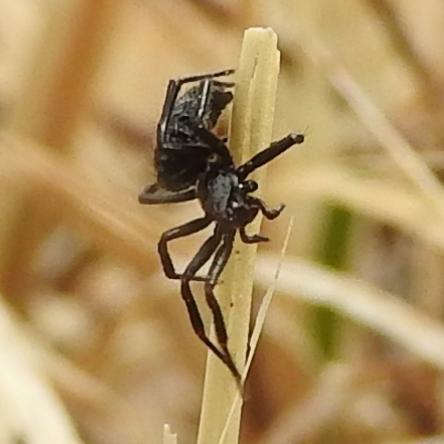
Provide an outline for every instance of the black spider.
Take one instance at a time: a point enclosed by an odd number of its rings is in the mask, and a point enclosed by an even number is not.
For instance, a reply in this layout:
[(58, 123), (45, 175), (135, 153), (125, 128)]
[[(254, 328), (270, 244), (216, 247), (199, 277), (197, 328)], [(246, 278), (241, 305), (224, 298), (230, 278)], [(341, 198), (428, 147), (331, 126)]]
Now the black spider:
[[(266, 236), (246, 234), (245, 227), (255, 218), (259, 211), (269, 220), (279, 216), (285, 205), (270, 210), (262, 200), (250, 194), (258, 189), (258, 183), (247, 179), (248, 175), (294, 145), (304, 142), (304, 134), (290, 134), (257, 154), (244, 164), (236, 168), (226, 144), (226, 139), (221, 139), (212, 132), (222, 112), (232, 99), (231, 89), (235, 84), (214, 79), (232, 74), (232, 69), (220, 72), (170, 80), (160, 120), (157, 127), (157, 147), (155, 153), (155, 164), (157, 171), (157, 182), (144, 190), (139, 197), (139, 203), (146, 204), (171, 203), (198, 199), (204, 211), (204, 216), (164, 232), (157, 246), (164, 272), (168, 278), (181, 280), (181, 295), (185, 302), (193, 328), (197, 335), (229, 369), (239, 384), (241, 379), (227, 346), (228, 337), (224, 320), (219, 304), (214, 294), (214, 288), (231, 254), (236, 231), (239, 231), (242, 241), (248, 244), (267, 241)], [(213, 221), (215, 225), (213, 234), (206, 240), (182, 274), (176, 272), (167, 248), (168, 241), (198, 232), (209, 226)], [(219, 349), (207, 336), (199, 310), (190, 287), (192, 280), (203, 281), (206, 300), (212, 313)], [(198, 276), (197, 273), (213, 256), (207, 276)], [(197, 83), (179, 97), (179, 92), (184, 84)]]

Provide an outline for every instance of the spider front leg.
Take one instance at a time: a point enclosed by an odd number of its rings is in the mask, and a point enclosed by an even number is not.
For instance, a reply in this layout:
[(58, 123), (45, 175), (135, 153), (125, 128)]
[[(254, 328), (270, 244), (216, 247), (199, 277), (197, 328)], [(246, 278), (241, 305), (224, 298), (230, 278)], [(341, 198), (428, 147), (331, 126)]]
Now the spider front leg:
[(275, 142), (271, 143), (271, 145), (254, 156), (249, 161), (238, 167), (237, 172), (238, 175), (241, 180), (245, 179), (250, 173), (269, 162), (282, 153), (296, 144), (300, 144), (304, 142), (304, 135), (300, 133), (290, 133), (289, 135)]
[[(163, 233), (158, 244), (158, 251), (164, 272), (167, 277), (171, 279), (181, 279), (183, 275), (176, 272), (170, 255), (168, 251), (167, 245), (169, 241), (190, 235), (206, 228), (212, 221), (211, 219), (205, 216), (205, 217), (194, 220), (178, 227), (173, 228)], [(191, 280), (198, 281), (205, 281), (206, 277), (197, 276), (193, 276)]]
[[(193, 329), (196, 334), (199, 338), (229, 369), (240, 386), (241, 377), (226, 347), (227, 337), (225, 326), (219, 305), (212, 292), (213, 289), (219, 275), (225, 265), (228, 258), (230, 251), (226, 252), (227, 246), (231, 245), (225, 238), (221, 247), (217, 252), (210, 271), (212, 273), (211, 284), (207, 281), (205, 287), (205, 292), (214, 317), (218, 319), (216, 328), (218, 339), (220, 334), (222, 341), (226, 346), (221, 345), (223, 349), (222, 353), (207, 336), (201, 316), (190, 287), (190, 282), (193, 278), (198, 270), (208, 261), (217, 248), (221, 240), (221, 235), (217, 227), (215, 232), (203, 245), (187, 267), (181, 279), (181, 294), (186, 304)], [(207, 296), (207, 291), (211, 293)]]

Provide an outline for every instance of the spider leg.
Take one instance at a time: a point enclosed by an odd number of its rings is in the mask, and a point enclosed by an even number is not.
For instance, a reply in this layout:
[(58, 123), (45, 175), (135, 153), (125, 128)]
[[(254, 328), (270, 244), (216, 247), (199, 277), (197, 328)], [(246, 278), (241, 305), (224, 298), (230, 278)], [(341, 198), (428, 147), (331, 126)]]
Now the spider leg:
[[(205, 217), (193, 220), (185, 224), (171, 229), (163, 233), (158, 244), (158, 251), (165, 275), (170, 279), (180, 279), (184, 276), (176, 272), (170, 255), (167, 246), (168, 242), (175, 239), (187, 236), (202, 230), (208, 226), (213, 220), (205, 216)], [(191, 280), (198, 281), (205, 281), (206, 277), (194, 276)]]
[[(221, 86), (227, 88), (231, 88), (235, 86), (235, 82), (216, 81), (215, 81), (212, 81), (212, 84), (216, 86)], [(234, 73), (234, 70), (233, 71)]]
[[(252, 208), (256, 208), (256, 213), (259, 209), (266, 218), (271, 220), (278, 217), (285, 207), (282, 203), (278, 208), (268, 208), (264, 201), (257, 197), (250, 196), (248, 199), (248, 203), (250, 204)], [(244, 226), (239, 229), (240, 236), (242, 241), (247, 244), (252, 244), (256, 243), (269, 241), (269, 238), (262, 236), (259, 234), (250, 235), (246, 233)]]
[(267, 219), (272, 220), (278, 217), (284, 209), (286, 205), (282, 204), (277, 208), (268, 208), (264, 201), (260, 198), (254, 197), (254, 201), (256, 205), (258, 205), (259, 208), (262, 213)]
[(182, 123), (192, 129), (202, 142), (206, 144), (219, 154), (220, 156), (231, 164), (233, 163), (231, 155), (223, 139), (220, 138), (206, 128), (199, 122), (195, 122), (191, 120), (184, 120)]
[(300, 133), (291, 133), (280, 140), (274, 142), (267, 148), (258, 153), (245, 163), (237, 168), (237, 174), (241, 180), (245, 179), (251, 172), (269, 162), (295, 144), (301, 144), (304, 140), (304, 135)]
[(245, 227), (241, 227), (239, 230), (241, 239), (244, 243), (248, 244), (252, 244), (261, 242), (265, 242), (269, 241), (269, 238), (267, 237), (262, 236), (258, 234), (250, 235), (246, 234)]
[(191, 76), (180, 78), (176, 80), (178, 83), (183, 84), (199, 81), (208, 79), (212, 79), (220, 77), (225, 77), (234, 74), (235, 70), (233, 69), (225, 69), (227, 70), (223, 70), (210, 73), (199, 74)]
[(231, 254), (233, 246), (235, 231), (231, 231), (222, 235), (222, 242), (215, 254), (215, 256), (208, 272), (208, 279), (205, 283), (205, 294), (207, 303), (211, 310), (217, 339), (220, 346), (225, 355), (222, 361), (226, 364), (240, 386), (241, 380), (241, 376), (236, 366), (228, 349), (228, 337), (225, 323), (220, 306), (213, 292), (215, 286), (221, 274), (224, 269)]
[(194, 331), (199, 338), (218, 358), (224, 362), (226, 362), (226, 357), (213, 343), (208, 337), (197, 305), (190, 287), (190, 282), (195, 276), (195, 274), (210, 258), (219, 245), (221, 238), (221, 234), (216, 230), (212, 236), (206, 240), (187, 267), (181, 278), (181, 291), (182, 297), (186, 304), (190, 320)]
[[(212, 86), (216, 86), (221, 87), (225, 90), (227, 88), (231, 88), (235, 85), (233, 82), (229, 82), (217, 81), (213, 80), (214, 77), (207, 77), (199, 84), (200, 90), (199, 96), (200, 98), (200, 102), (199, 107), (197, 111), (197, 121), (202, 122), (206, 111), (208, 111), (208, 101), (210, 97), (210, 91)], [(217, 106), (215, 103), (213, 106)]]
[(177, 191), (170, 191), (163, 188), (156, 183), (145, 188), (139, 196), (138, 199), (140, 204), (150, 204), (171, 203), (175, 203), (188, 201), (196, 198), (196, 191), (194, 186), (189, 187), (185, 189)]
[(200, 90), (200, 95), (201, 99), (198, 110), (197, 115), (197, 120), (202, 121), (203, 116), (207, 107), (207, 103), (209, 96), (209, 94), (211, 83), (210, 79), (205, 79), (202, 83), (201, 81)]

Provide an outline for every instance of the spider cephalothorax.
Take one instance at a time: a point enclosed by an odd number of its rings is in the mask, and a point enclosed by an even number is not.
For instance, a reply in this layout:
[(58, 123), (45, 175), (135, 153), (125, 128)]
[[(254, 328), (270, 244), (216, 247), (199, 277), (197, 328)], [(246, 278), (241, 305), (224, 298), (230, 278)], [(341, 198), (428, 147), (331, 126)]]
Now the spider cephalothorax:
[[(194, 331), (198, 336), (225, 364), (239, 383), (241, 378), (228, 349), (226, 327), (219, 304), (214, 294), (214, 288), (231, 254), (235, 235), (238, 230), (243, 243), (255, 243), (269, 240), (258, 234), (248, 235), (244, 228), (261, 212), (268, 219), (277, 218), (285, 206), (270, 210), (261, 199), (251, 194), (258, 189), (258, 184), (248, 178), (249, 174), (270, 161), (294, 145), (304, 142), (304, 134), (290, 134), (257, 154), (244, 164), (236, 167), (226, 144), (226, 139), (221, 139), (212, 132), (222, 112), (232, 99), (231, 89), (235, 84), (214, 79), (232, 74), (232, 69), (211, 74), (200, 75), (170, 81), (161, 117), (157, 129), (157, 145), (155, 155), (155, 164), (157, 171), (157, 182), (144, 190), (139, 197), (140, 204), (172, 203), (198, 199), (204, 212), (203, 216), (163, 233), (158, 245), (158, 249), (164, 272), (168, 278), (181, 280), (181, 295), (185, 301)], [(211, 223), (215, 224), (213, 234), (204, 242), (182, 274), (176, 272), (167, 248), (168, 241), (195, 233), (208, 227)], [(205, 297), (213, 315), (218, 347), (208, 338), (190, 286), (191, 280), (204, 282)], [(198, 276), (198, 271), (213, 257), (206, 276)], [(180, 96), (180, 89), (187, 83), (198, 83)]]

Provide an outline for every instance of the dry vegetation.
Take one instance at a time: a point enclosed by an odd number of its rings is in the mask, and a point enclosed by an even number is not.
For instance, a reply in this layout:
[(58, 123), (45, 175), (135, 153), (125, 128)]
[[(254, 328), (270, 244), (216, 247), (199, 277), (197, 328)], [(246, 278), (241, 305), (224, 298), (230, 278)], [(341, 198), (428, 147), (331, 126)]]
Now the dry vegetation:
[[(339, 0), (324, 1), (110, 0), (0, 0), (0, 443), (111, 444), (160, 443), (166, 422), (182, 444), (196, 442), (206, 351), (193, 334), (176, 283), (163, 278), (155, 247), (161, 232), (200, 213), (197, 204), (143, 207), (137, 204), (137, 193), (154, 178), (152, 159), (155, 129), (168, 78), (237, 66), (243, 30), (253, 25), (272, 26), (279, 36), (281, 63), (274, 127), (275, 139), (292, 130), (306, 130), (307, 141), (275, 162), (268, 170), (268, 186), (262, 190), (270, 204), (288, 203), (282, 218), (261, 228), (273, 241), (261, 248), (256, 269), (255, 310), (273, 278), (291, 214), (296, 221), (248, 381), (240, 443), (297, 444), (412, 444), (444, 442), (444, 195), (440, 179), (444, 164), (444, 5), (441, 1)], [(175, 260), (183, 266), (206, 234), (175, 243)]]

